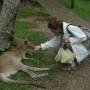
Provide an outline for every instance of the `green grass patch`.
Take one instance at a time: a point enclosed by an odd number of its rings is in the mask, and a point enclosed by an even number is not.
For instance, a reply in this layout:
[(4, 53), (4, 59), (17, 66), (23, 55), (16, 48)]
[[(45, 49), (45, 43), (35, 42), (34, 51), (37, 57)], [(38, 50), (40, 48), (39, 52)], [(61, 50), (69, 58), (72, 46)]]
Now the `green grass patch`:
[(37, 31), (33, 31), (32, 29), (33, 25), (29, 22), (21, 21), (17, 21), (16, 24), (16, 36), (29, 39), (30, 40), (35, 44), (38, 44), (44, 40), (45, 36), (43, 32)]
[(22, 7), (24, 8), (19, 8), (17, 11), (18, 16), (20, 17), (33, 16), (50, 16), (45, 9), (41, 8), (36, 8), (26, 7)]
[(0, 83), (0, 90), (27, 90), (25, 89), (29, 90), (33, 90), (32, 89), (31, 85), (20, 85), (10, 84), (4, 83)]
[(89, 1), (83, 0), (78, 0), (77, 2), (76, 0), (74, 11), (76, 14), (80, 15), (80, 16), (88, 21), (90, 21), (90, 1), (88, 0)]
[[(84, 19), (90, 22), (90, 0), (75, 0), (75, 5), (74, 9), (71, 10), (74, 12)], [(58, 2), (63, 4), (67, 7), (70, 7), (70, 1), (68, 0), (58, 0)]]

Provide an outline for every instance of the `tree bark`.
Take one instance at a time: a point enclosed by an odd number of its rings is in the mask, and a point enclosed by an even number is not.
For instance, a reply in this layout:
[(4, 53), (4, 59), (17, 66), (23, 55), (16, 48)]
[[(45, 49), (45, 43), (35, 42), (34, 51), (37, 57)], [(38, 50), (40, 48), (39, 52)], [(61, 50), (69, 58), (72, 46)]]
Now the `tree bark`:
[(8, 48), (10, 45), (9, 39), (13, 31), (14, 33), (15, 31), (15, 27), (16, 15), (16, 11), (20, 2), (20, 0), (3, 0), (2, 11), (1, 9), (0, 20), (0, 50), (2, 50), (2, 51)]

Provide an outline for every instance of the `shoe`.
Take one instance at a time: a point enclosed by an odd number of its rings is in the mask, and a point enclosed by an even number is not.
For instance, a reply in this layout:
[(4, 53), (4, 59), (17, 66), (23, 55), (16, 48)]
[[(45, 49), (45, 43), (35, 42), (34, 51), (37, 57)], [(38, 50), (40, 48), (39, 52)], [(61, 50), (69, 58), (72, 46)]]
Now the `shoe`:
[(62, 70), (69, 71), (71, 71), (72, 70), (71, 65), (72, 64), (63, 64)]
[(73, 71), (77, 70), (77, 67), (74, 61), (72, 64), (63, 65), (65, 66), (61, 68), (63, 69), (61, 70), (69, 71)]
[(62, 70), (67, 71), (71, 71), (73, 69), (70, 67), (66, 67), (68, 68), (63, 67)]
[(71, 69), (75, 71), (76, 69), (77, 71), (77, 67), (75, 62), (74, 61), (71, 65)]

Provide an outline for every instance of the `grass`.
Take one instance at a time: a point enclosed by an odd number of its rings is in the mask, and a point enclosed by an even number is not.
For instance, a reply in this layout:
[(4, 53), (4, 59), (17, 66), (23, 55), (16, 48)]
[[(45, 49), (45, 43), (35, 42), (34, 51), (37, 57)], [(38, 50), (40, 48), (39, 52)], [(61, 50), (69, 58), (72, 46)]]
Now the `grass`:
[(19, 8), (17, 14), (18, 12), (18, 16), (21, 17), (34, 16), (50, 16), (45, 9), (41, 8), (34, 8), (30, 7), (27, 7), (23, 8)]
[[(73, 12), (74, 12), (84, 19), (90, 22), (90, 0), (76, 0), (75, 2), (75, 6), (73, 10), (72, 8)], [(70, 3), (70, 1), (66, 0), (57, 0), (60, 2), (58, 3), (62, 3), (67, 7), (69, 7)]]
[(39, 31), (33, 31), (32, 29), (33, 25), (29, 22), (21, 21), (16, 21), (16, 36), (18, 36), (22, 38), (27, 38), (33, 42), (34, 44), (38, 44), (44, 40), (44, 33)]
[(90, 22), (90, 1), (88, 0), (89, 1), (82, 0), (78, 0), (76, 3), (74, 10), (76, 14), (80, 15), (80, 16)]

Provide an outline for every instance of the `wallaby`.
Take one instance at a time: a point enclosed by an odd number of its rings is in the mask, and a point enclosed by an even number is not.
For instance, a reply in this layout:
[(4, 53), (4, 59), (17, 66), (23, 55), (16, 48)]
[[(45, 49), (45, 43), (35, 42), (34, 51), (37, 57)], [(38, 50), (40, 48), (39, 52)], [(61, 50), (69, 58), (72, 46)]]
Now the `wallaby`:
[(38, 75), (32, 71), (36, 71), (49, 70), (49, 68), (42, 68), (32, 67), (25, 65), (21, 62), (23, 58), (24, 59), (25, 58), (25, 54), (27, 49), (29, 48), (33, 48), (33, 47), (30, 42), (20, 38), (15, 38), (16, 45), (15, 48), (2, 54), (0, 57), (0, 80), (4, 82), (13, 83), (25, 84), (29, 84), (40, 87), (44, 87), (39, 84), (35, 82), (22, 80), (13, 80), (9, 78), (8, 77), (13, 74), (14, 74), (18, 71), (20, 70), (26, 73), (32, 77), (33, 78), (44, 76), (48, 75), (48, 73), (40, 74)]

